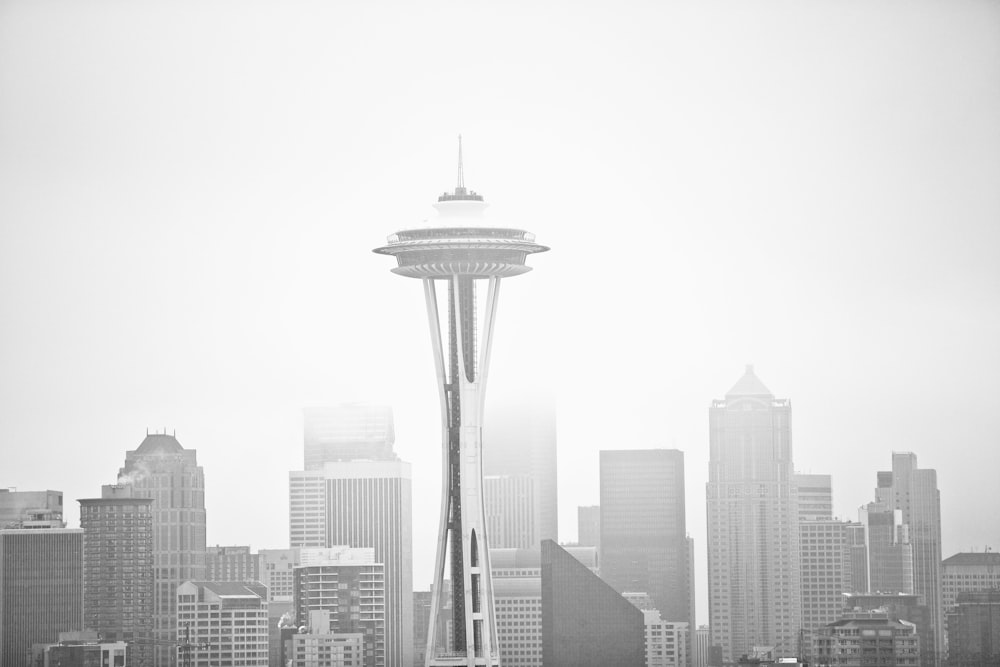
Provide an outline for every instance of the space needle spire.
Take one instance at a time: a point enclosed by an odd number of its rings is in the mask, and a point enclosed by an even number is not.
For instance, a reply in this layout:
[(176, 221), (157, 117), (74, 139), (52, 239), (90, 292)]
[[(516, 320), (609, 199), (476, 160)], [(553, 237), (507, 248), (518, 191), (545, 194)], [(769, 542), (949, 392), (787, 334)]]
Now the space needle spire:
[[(461, 140), (459, 136), (458, 182), (454, 192), (440, 195), (436, 204), (441, 223), (431, 228), (400, 231), (388, 237), (388, 244), (373, 251), (398, 259), (393, 273), (422, 280), (430, 329), (440, 405), (442, 432), (442, 496), (425, 667), (500, 667), (483, 493), (482, 432), (486, 388), (500, 280), (530, 271), (525, 262), (527, 255), (549, 250), (534, 242), (534, 235), (524, 230), (487, 226), (481, 216), (486, 205), (482, 196), (465, 188)], [(482, 327), (476, 313), (482, 307)], [(445, 287), (439, 297), (437, 285)]]

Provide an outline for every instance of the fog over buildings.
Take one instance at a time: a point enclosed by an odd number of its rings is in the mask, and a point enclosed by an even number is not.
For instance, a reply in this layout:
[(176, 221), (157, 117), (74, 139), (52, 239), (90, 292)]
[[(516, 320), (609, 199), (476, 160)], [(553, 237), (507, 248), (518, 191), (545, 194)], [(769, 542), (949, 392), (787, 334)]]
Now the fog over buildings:
[[(859, 571), (920, 590), (941, 558), (1000, 543), (994, 475), (1000, 464), (1000, 261), (1000, 7), (990, 2), (688, 2), (594, 6), (555, 2), (528, 9), (508, 4), (432, 2), (419, 6), (320, 2), (88, 3), (12, 0), (0, 11), (0, 485), (62, 492), (66, 525), (80, 526), (78, 499), (95, 499), (118, 478), (124, 452), (184, 445), (183, 467), (203, 496), (151, 511), (187, 512), (194, 543), (289, 548), (289, 471), (328, 489), (346, 479), (318, 469), (303, 448), (303, 409), (354, 404), (393, 406), (380, 463), (397, 467), (413, 499), (412, 589), (425, 591), (431, 582), (440, 484), (439, 412), (420, 288), (389, 275), (384, 259), (369, 253), (392, 230), (421, 227), (436, 193), (453, 185), (455, 134), (465, 135), (467, 181), (490, 196), (487, 216), (500, 226), (529, 229), (553, 249), (530, 279), (505, 282), (498, 314), (485, 427), (489, 452), (491, 420), (540, 392), (557, 400), (535, 433), (557, 432), (551, 457), (499, 459), (487, 474), (533, 484), (532, 524), (540, 539), (576, 540), (577, 510), (600, 502), (600, 450), (683, 450), (686, 528), (694, 541), (698, 623), (709, 620), (706, 495), (710, 466), (709, 407), (751, 362), (775, 396), (794, 400), (794, 458), (780, 472), (830, 475), (833, 519), (859, 523), (858, 507), (871, 505), (867, 530), (904, 561), (899, 568)], [(933, 507), (885, 503), (902, 489), (877, 475), (897, 466), (893, 453), (914, 452), (940, 492), (940, 545), (921, 537), (912, 520)], [(327, 456), (339, 443), (322, 440), (322, 414), (315, 412), (316, 457)], [(556, 465), (558, 485), (544, 489), (532, 473)], [(176, 555), (195, 578), (205, 563), (155, 547), (160, 557)], [(145, 463), (133, 453), (121, 473), (141, 477)], [(517, 425), (504, 417), (491, 436), (501, 443)], [(933, 603), (936, 626), (956, 595)]]

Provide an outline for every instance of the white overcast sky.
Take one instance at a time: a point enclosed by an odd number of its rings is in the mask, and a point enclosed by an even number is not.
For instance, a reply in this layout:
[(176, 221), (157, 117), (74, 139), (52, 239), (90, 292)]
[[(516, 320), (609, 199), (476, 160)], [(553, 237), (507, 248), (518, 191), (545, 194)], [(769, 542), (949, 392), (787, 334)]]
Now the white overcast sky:
[(796, 468), (833, 474), (836, 513), (854, 519), (895, 450), (915, 451), (921, 465), (939, 470), (945, 553), (1000, 544), (997, 481), (1000, 451), (1000, 3), (963, 1), (697, 2), (425, 2), (0, 0), (0, 485), (65, 491), (71, 526), (77, 523), (76, 498), (96, 496), (149, 429), (172, 429), (206, 469), (209, 543), (279, 547), (287, 544), (287, 472), (301, 465), (301, 407), (345, 400), (386, 401), (396, 408), (398, 454), (414, 463), (415, 586), (429, 584), (438, 496), (438, 409), (420, 285), (389, 273), (392, 260), (370, 253), (390, 232), (430, 219), (435, 196), (454, 185), (456, 134), (465, 135), (467, 184), (486, 196), (494, 222), (531, 229), (553, 251), (529, 259), (535, 270), (502, 288), (488, 404), (498, 405), (527, 385), (552, 389), (558, 400), (561, 537), (575, 539), (575, 507), (598, 502), (598, 450), (671, 446), (686, 451), (688, 531), (698, 540), (700, 616), (704, 620), (704, 484), (707, 479), (708, 405), (738, 380), (748, 362), (777, 396), (792, 399)]

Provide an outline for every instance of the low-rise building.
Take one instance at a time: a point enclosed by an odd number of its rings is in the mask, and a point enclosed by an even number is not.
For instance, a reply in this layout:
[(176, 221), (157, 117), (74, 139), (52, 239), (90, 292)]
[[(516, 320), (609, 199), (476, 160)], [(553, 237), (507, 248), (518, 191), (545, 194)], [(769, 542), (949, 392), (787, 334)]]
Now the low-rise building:
[(193, 667), (267, 667), (269, 659), (268, 644), (268, 605), (265, 586), (259, 584), (232, 582), (210, 582), (188, 581), (177, 587), (177, 639), (183, 664)]
[(849, 612), (836, 621), (820, 628), (813, 635), (813, 655), (815, 665), (843, 667), (916, 667), (919, 663), (919, 641), (915, 624), (905, 621), (891, 619), (886, 611), (869, 611), (865, 612)]

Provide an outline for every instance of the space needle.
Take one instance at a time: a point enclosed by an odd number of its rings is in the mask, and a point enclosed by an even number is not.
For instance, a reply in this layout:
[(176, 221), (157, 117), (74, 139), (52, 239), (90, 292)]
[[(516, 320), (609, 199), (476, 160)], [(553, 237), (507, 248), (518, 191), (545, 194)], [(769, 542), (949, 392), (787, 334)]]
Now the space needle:
[[(516, 276), (531, 270), (525, 263), (527, 255), (549, 249), (534, 242), (534, 235), (524, 230), (488, 226), (482, 215), (486, 206), (482, 196), (464, 186), (461, 140), (459, 136), (458, 180), (454, 192), (444, 192), (434, 206), (440, 216), (435, 226), (396, 232), (388, 237), (387, 245), (374, 249), (375, 253), (395, 256), (399, 265), (391, 270), (402, 276), (421, 279), (427, 308), (440, 403), (443, 440), (442, 496), (425, 667), (500, 666), (483, 495), (482, 430), (486, 382), (501, 278)], [(445, 588), (445, 570), (450, 574), (450, 590)], [(450, 607), (451, 632), (444, 612)]]

